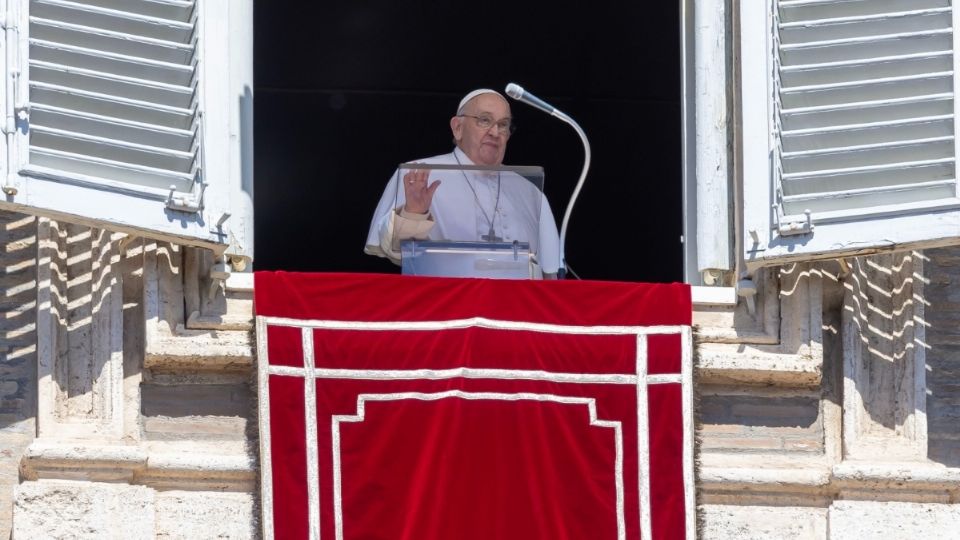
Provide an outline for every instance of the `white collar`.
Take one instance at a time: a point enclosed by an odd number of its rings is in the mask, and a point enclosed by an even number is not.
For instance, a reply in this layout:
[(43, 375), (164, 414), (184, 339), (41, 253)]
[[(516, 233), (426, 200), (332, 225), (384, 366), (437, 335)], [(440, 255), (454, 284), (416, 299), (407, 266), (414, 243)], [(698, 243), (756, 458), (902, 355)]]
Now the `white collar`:
[(456, 146), (453, 153), (454, 153), (457, 159), (461, 165), (475, 165), (473, 161), (457, 146)]

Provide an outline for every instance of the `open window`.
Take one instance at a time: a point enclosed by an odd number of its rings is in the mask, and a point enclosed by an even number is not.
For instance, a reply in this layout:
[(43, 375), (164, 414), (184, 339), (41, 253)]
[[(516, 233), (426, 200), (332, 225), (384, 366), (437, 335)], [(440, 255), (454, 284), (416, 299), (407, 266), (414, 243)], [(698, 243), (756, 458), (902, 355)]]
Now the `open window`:
[(248, 0), (11, 0), (6, 3), (8, 25), (5, 31), (5, 69), (3, 163), (1, 207), (212, 248), (247, 260), (252, 254), (252, 2)]

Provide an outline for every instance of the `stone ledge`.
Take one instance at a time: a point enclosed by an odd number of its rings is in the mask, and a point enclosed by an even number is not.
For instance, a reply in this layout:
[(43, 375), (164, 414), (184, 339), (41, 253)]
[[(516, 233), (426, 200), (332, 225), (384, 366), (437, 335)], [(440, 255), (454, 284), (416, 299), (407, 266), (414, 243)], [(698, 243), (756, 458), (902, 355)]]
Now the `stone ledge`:
[(707, 326), (703, 326), (695, 324), (693, 328), (693, 335), (695, 340), (699, 343), (749, 344), (752, 345), (777, 345), (779, 342), (779, 336), (755, 330), (746, 330), (735, 328), (726, 328)]
[(227, 454), (210, 451), (180, 451), (177, 447), (149, 449), (141, 446), (90, 444), (70, 442), (35, 441), (28, 448), (21, 463), (21, 470), (25, 480), (80, 480), (94, 482), (125, 482), (169, 489), (253, 491), (255, 485), (257, 465), (254, 459), (246, 454)]
[[(901, 501), (951, 503), (960, 501), (960, 468), (952, 468), (929, 463), (892, 462), (886, 464), (851, 462), (843, 462), (832, 467), (821, 465), (795, 467), (791, 468), (785, 463), (779, 463), (777, 467), (701, 467), (698, 476), (698, 487), (703, 495), (709, 496), (713, 494), (728, 495), (732, 492), (741, 492), (744, 500), (749, 500), (751, 495), (759, 493), (791, 494), (797, 496), (825, 495), (834, 499), (867, 499), (877, 501)], [(763, 456), (754, 456), (755, 461), (763, 460)]]
[(716, 384), (737, 384), (770, 385), (793, 387), (816, 387), (820, 385), (822, 377), (822, 359), (802, 354), (779, 354), (746, 348), (741, 345), (704, 344), (697, 347), (695, 355), (695, 368), (699, 383)]
[(912, 490), (916, 489), (960, 492), (960, 469), (925, 463), (872, 463), (844, 462), (833, 467), (834, 483), (841, 488), (862, 488), (867, 487), (886, 490), (897, 490), (901, 489)]
[(247, 312), (237, 313), (232, 310), (228, 310), (227, 314), (219, 315), (202, 315), (198, 312), (192, 312), (187, 319), (186, 327), (190, 329), (201, 329), (231, 331), (252, 331), (254, 327), (254, 319), (252, 309)]
[(169, 368), (203, 370), (221, 370), (250, 369), (253, 364), (255, 346), (252, 332), (242, 331), (195, 330), (187, 329), (180, 325), (172, 332), (166, 329), (164, 324), (148, 324), (144, 362), (145, 368)]

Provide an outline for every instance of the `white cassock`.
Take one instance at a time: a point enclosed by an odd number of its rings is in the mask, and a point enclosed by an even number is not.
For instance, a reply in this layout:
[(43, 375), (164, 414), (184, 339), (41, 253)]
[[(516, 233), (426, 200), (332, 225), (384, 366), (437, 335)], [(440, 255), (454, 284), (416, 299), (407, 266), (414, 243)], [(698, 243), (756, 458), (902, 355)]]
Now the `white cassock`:
[[(399, 169), (389, 180), (372, 219), (365, 248), (365, 253), (391, 258), (396, 264), (400, 262), (399, 240), (411, 238), (441, 240), (481, 241), (490, 239), (491, 228), (498, 242), (529, 242), (543, 273), (557, 273), (559, 266), (559, 239), (556, 223), (547, 199), (537, 186), (516, 173), (489, 171), (431, 171), (427, 185), (436, 180), (442, 181), (432, 200), (428, 218), (399, 211), (405, 203), (404, 191), (399, 185)], [(457, 147), (454, 152), (416, 161), (425, 164), (460, 165), (473, 165), (469, 158)]]

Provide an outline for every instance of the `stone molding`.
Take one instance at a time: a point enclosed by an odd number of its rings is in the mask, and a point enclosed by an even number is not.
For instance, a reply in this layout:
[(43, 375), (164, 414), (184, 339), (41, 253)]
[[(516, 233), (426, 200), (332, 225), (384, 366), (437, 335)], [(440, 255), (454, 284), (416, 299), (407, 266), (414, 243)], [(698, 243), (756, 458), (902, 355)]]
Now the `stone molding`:
[[(832, 466), (822, 464), (816, 467), (806, 463), (791, 466), (785, 462), (776, 467), (738, 467), (704, 466), (699, 469), (698, 484), (701, 504), (728, 503), (735, 498), (740, 504), (761, 503), (767, 506), (771, 501), (767, 497), (772, 494), (795, 497), (799, 501), (809, 499), (808, 504), (817, 500), (821, 503), (844, 499), (946, 503), (960, 503), (960, 469), (922, 462), (891, 462), (887, 463), (846, 461)], [(764, 460), (759, 456), (753, 456), (754, 461)]]
[[(148, 369), (219, 371), (240, 370), (252, 370), (255, 346), (252, 330), (252, 299), (248, 303), (244, 297), (252, 298), (252, 278), (231, 277), (225, 290), (219, 293), (201, 273), (205, 269), (209, 271), (209, 265), (198, 262), (201, 250), (165, 244), (149, 246), (145, 253), (144, 267), (145, 327), (145, 350), (144, 367)], [(207, 298), (211, 291), (215, 293), (213, 300)], [(216, 321), (227, 321), (219, 326)]]
[(764, 269), (755, 275), (758, 291), (755, 313), (750, 313), (746, 302), (740, 302), (735, 306), (726, 308), (700, 304), (694, 306), (695, 369), (698, 384), (730, 384), (773, 385), (789, 387), (816, 387), (821, 383), (823, 367), (822, 343), (820, 339), (823, 272), (810, 265), (795, 264), (781, 269)]
[(43, 441), (30, 445), (20, 467), (24, 480), (79, 479), (94, 482), (120, 482), (157, 488), (198, 489), (224, 491), (253, 491), (256, 479), (257, 464), (252, 457), (242, 454), (220, 454), (212, 452), (199, 452), (195, 449), (176, 445), (147, 447), (140, 445), (80, 444), (68, 441)]

